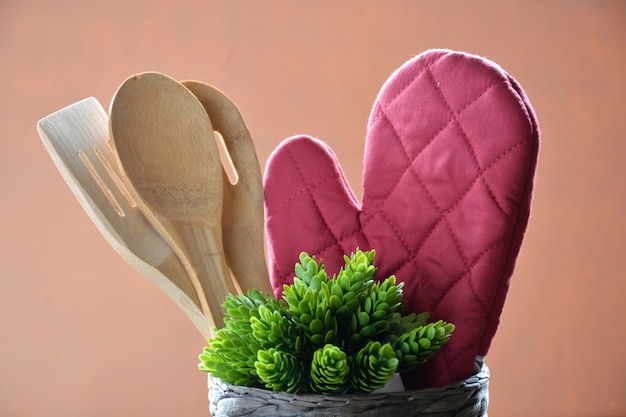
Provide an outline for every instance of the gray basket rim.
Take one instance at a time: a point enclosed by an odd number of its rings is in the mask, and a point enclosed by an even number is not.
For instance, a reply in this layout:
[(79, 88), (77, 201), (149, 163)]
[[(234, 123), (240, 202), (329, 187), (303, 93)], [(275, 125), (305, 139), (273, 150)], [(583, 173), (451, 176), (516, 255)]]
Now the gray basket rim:
[(402, 415), (419, 416), (422, 412), (432, 416), (448, 416), (455, 415), (462, 409), (467, 416), (485, 416), (488, 403), (488, 390), (490, 371), (486, 364), (482, 363), (477, 373), (462, 381), (440, 387), (394, 392), (359, 394), (326, 395), (318, 394), (296, 394), (280, 392), (259, 388), (235, 386), (210, 376), (208, 378), (210, 410), (215, 416), (298, 416), (328, 416), (332, 415), (353, 416), (369, 416), (376, 412), (396, 412)]

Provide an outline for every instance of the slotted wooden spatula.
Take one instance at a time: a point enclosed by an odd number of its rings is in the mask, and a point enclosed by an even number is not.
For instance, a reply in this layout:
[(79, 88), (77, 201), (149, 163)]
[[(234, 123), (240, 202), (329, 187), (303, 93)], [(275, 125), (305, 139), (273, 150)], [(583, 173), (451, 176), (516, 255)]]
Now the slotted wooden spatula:
[(112, 247), (134, 268), (154, 283), (180, 307), (205, 338), (211, 337), (212, 329), (202, 312), (198, 297), (182, 264), (171, 248), (156, 231), (137, 207), (123, 185), (113, 152), (108, 143), (108, 116), (98, 101), (91, 97), (66, 107), (40, 120), (37, 127), (44, 145), (66, 182), (93, 222)]
[(267, 269), (264, 248), (264, 196), (261, 171), (252, 137), (240, 112), (234, 102), (218, 89), (200, 81), (189, 80), (181, 82), (199, 99), (210, 118), (214, 130), (222, 136), (224, 145), (237, 174), (237, 181), (233, 185), (224, 174), (224, 195), (222, 217), (223, 243), (228, 264), (239, 286), (245, 295), (249, 289), (256, 289), (264, 293), (272, 294), (272, 290)]

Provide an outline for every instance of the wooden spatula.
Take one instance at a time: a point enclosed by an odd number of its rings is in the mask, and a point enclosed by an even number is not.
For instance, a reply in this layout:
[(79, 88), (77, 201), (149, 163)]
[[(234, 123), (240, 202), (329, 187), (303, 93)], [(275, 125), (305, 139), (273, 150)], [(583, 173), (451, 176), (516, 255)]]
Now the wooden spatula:
[(264, 241), (264, 196), (260, 166), (253, 141), (250, 133), (241, 114), (234, 103), (219, 89), (199, 81), (188, 80), (182, 82), (200, 101), (210, 118), (214, 130), (222, 136), (225, 147), (234, 166), (238, 179), (233, 185), (224, 174), (224, 197), (222, 215), (222, 227), (223, 243), (227, 262), (244, 294), (251, 289), (256, 289), (264, 293), (273, 294), (266, 263)]
[(37, 126), (41, 138), (51, 157), (71, 190), (98, 229), (110, 244), (129, 264), (154, 283), (180, 307), (205, 338), (212, 336), (212, 329), (202, 312), (199, 299), (182, 264), (171, 248), (147, 220), (126, 191), (120, 178), (114, 155), (108, 143), (108, 116), (96, 98), (87, 98), (58, 111), (40, 120)]

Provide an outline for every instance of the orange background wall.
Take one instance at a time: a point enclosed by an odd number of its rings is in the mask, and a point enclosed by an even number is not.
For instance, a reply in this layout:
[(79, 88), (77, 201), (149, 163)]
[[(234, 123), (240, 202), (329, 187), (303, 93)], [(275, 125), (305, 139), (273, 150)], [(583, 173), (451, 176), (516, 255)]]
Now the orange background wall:
[(625, 294), (626, 132), (626, 3), (619, 1), (510, 1), (506, 2), (358, 1), (158, 1), (0, 0), (0, 243), (0, 416), (207, 416), (206, 376), (195, 368), (204, 341), (175, 305), (129, 266), (105, 242), (72, 195), (41, 144), (36, 129), (37, 120), (84, 97), (95, 96), (107, 109), (115, 89), (129, 74), (154, 69), (180, 79), (195, 78), (217, 86), (233, 98), (242, 111), (255, 138), (261, 163), (283, 138), (304, 132), (322, 138), (333, 147), (359, 195), (366, 119), (379, 88), (393, 70), (415, 54), (437, 46), (479, 54), (495, 60), (521, 82), (537, 111), (543, 135), (533, 213), (499, 331), (486, 361), (492, 367), (490, 416), (626, 416)]

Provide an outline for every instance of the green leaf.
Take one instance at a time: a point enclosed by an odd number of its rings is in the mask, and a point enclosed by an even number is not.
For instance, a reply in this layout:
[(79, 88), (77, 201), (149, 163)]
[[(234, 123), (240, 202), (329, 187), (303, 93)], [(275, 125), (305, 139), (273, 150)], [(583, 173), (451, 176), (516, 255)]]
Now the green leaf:
[(320, 333), (322, 332), (324, 328), (324, 324), (321, 320), (316, 318), (309, 325), (309, 329), (310, 329), (312, 333)]

